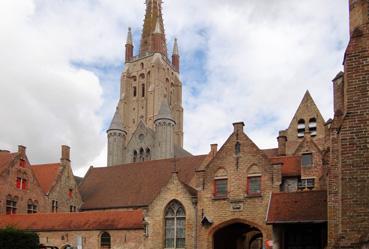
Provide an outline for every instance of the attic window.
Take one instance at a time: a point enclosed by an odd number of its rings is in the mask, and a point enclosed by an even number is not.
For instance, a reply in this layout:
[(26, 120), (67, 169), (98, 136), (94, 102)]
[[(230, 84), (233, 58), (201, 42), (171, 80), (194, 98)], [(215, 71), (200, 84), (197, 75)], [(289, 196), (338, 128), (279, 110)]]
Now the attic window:
[(236, 142), (235, 147), (235, 155), (238, 156), (240, 155), (241, 148), (241, 144), (238, 142)]
[(313, 162), (313, 160), (312, 153), (305, 153), (307, 154), (302, 154), (301, 161), (301, 165), (305, 167), (307, 167), (312, 166)]
[(68, 197), (71, 199), (73, 196), (73, 189), (69, 189), (68, 192)]
[(309, 121), (309, 131), (311, 136), (316, 136), (317, 134), (317, 123), (316, 118), (311, 118)]
[(16, 187), (17, 189), (26, 190), (27, 188), (27, 181), (26, 179), (21, 177), (17, 177), (16, 182)]
[(304, 137), (305, 129), (305, 121), (304, 119), (300, 119), (298, 122), (297, 128), (298, 138), (300, 138)]

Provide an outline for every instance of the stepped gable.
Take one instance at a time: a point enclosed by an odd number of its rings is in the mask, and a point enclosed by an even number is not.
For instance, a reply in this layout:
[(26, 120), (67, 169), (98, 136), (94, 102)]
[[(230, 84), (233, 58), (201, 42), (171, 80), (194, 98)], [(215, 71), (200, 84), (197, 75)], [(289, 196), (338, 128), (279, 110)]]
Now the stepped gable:
[(155, 160), (109, 167), (95, 168), (91, 167), (84, 179), (79, 188), (84, 203), (81, 208), (83, 210), (92, 210), (148, 206), (160, 192), (162, 188), (166, 186), (174, 170), (178, 171), (179, 180), (188, 185), (195, 174), (195, 170), (202, 164), (207, 155), (202, 155), (173, 159)]
[(0, 215), (0, 228), (3, 228), (11, 226), (22, 230), (28, 230), (36, 232), (41, 231), (75, 231), (98, 230), (122, 230), (143, 229), (143, 218), (144, 218), (142, 210), (137, 210), (133, 211), (115, 211), (93, 212), (60, 213), (40, 213), (34, 214), (12, 215)]
[(60, 167), (60, 163), (54, 163), (50, 164), (46, 164), (36, 165), (31, 166), (31, 168), (35, 175), (42, 189), (45, 194), (48, 194), (53, 186), (56, 182), (56, 180)]
[(305, 191), (303, 192), (277, 193), (272, 193), (269, 205), (269, 209), (267, 215), (267, 224), (288, 223), (321, 223), (327, 221), (327, 191)]

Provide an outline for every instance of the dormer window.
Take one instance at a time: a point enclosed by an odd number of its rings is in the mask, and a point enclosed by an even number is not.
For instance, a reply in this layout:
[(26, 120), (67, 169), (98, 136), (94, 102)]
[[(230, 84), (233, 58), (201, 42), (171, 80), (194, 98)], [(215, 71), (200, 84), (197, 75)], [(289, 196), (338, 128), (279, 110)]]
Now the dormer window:
[(317, 123), (316, 118), (311, 118), (309, 121), (309, 131), (311, 136), (316, 136), (317, 134)]
[(300, 138), (304, 137), (305, 129), (305, 121), (304, 119), (300, 119), (298, 122), (297, 128), (298, 138)]

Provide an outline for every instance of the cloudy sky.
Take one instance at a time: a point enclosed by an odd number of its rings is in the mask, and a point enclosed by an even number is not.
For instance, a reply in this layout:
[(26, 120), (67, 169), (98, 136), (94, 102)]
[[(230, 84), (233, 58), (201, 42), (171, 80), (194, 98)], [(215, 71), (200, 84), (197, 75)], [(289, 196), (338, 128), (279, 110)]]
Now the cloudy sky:
[[(185, 113), (185, 148), (195, 154), (207, 153), (211, 143), (222, 144), (232, 131), (232, 122), (245, 121), (247, 134), (262, 148), (275, 147), (278, 130), (286, 128), (306, 90), (310, 91), (325, 118), (332, 117), (332, 97), (331, 80), (342, 67), (343, 54), (348, 41), (348, 5), (346, 0), (168, 0), (163, 3), (163, 8), (168, 47), (172, 47), (174, 36), (179, 39), (182, 64), (183, 97)], [(135, 44), (139, 43), (145, 8), (144, 1), (130, 0), (0, 0), (0, 149), (15, 150), (19, 143), (27, 146), (28, 156), (32, 163), (58, 162), (60, 155), (60, 144), (69, 144), (72, 149), (72, 163), (76, 174), (83, 175), (90, 165), (102, 166), (106, 164), (106, 130), (115, 109), (119, 93), (119, 80), (123, 65), (123, 48), (128, 27), (133, 28)]]

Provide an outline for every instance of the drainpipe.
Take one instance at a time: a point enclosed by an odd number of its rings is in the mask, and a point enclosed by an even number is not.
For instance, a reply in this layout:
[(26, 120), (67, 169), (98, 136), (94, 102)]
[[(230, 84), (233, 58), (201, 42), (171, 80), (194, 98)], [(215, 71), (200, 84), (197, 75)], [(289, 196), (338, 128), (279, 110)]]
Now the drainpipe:
[(194, 238), (194, 249), (197, 249), (197, 244), (198, 238), (197, 240), (198, 232), (198, 216), (197, 201), (197, 197), (193, 197), (192, 201), (195, 209), (195, 221)]

